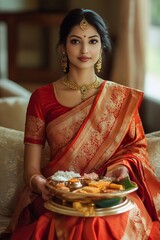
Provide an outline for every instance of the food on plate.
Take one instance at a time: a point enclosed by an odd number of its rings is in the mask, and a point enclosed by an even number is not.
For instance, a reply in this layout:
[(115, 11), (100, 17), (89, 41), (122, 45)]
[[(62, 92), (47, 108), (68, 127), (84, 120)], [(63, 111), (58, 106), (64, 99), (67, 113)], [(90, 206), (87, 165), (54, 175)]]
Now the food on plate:
[(109, 186), (109, 188), (119, 190), (125, 190), (125, 187), (123, 185), (114, 183), (111, 183)]
[(101, 190), (103, 190), (107, 188), (110, 189), (124, 190), (124, 186), (120, 184), (116, 184), (109, 181), (105, 181), (99, 180), (101, 181), (92, 181), (87, 184), (90, 186), (91, 186), (99, 188)]
[(92, 181), (87, 184), (90, 186), (95, 187), (100, 189), (109, 188), (109, 187), (111, 183), (110, 181), (103, 181), (99, 180), (101, 181)]
[(85, 178), (83, 179), (88, 179), (95, 180), (99, 178), (98, 174), (97, 174), (93, 172), (94, 173), (84, 173), (83, 177)]
[(50, 175), (50, 179), (57, 181), (67, 181), (73, 178), (78, 178), (82, 176), (78, 173), (76, 173), (72, 171), (58, 171), (55, 173), (51, 176)]
[(71, 190), (79, 189), (79, 188), (83, 187), (83, 185), (80, 179), (76, 178), (78, 179), (75, 178), (73, 178), (69, 180), (68, 181), (66, 184)]
[(75, 191), (75, 192), (79, 193), (77, 192), (82, 193), (100, 193), (100, 189), (96, 187), (89, 186), (85, 186), (81, 188)]
[(108, 178), (99, 179), (97, 174), (95, 173), (89, 173), (85, 174), (82, 176), (78, 173), (76, 173), (72, 171), (58, 171), (48, 179), (49, 186), (50, 186), (56, 189), (70, 192), (79, 193), (94, 193), (92, 194), (106, 193), (120, 191), (125, 190), (125, 187), (121, 184), (114, 183)]
[(77, 178), (72, 178), (67, 181), (69, 182), (79, 182), (79, 179)]
[(70, 192), (70, 188), (69, 188), (65, 186), (60, 186), (62, 187), (58, 187), (58, 189), (66, 192)]
[(73, 202), (72, 207), (78, 211), (83, 213), (85, 217), (86, 216), (90, 216), (94, 215), (95, 211), (95, 205), (93, 203), (87, 204), (82, 203), (78, 201), (74, 201), (76, 202)]
[(60, 188), (65, 187), (65, 183), (63, 182), (57, 182), (59, 183), (55, 184), (55, 188)]

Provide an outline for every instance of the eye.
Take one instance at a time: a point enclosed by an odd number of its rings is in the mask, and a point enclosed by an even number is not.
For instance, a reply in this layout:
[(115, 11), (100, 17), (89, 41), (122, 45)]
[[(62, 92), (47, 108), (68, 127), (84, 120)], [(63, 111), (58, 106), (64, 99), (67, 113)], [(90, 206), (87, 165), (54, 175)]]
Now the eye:
[(73, 44), (78, 44), (80, 41), (77, 39), (71, 39), (70, 43), (71, 42)]
[(90, 44), (94, 44), (98, 43), (98, 40), (96, 39), (91, 39), (89, 42)]

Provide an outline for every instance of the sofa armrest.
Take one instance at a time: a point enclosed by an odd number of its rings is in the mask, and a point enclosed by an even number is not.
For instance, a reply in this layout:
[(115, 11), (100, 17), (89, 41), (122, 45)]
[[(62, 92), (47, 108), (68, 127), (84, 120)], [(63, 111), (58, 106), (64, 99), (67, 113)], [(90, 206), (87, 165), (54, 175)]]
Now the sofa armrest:
[(24, 131), (25, 121), (27, 107), (29, 99), (23, 97), (19, 97), (8, 97), (0, 98), (0, 126), (17, 130), (22, 131)]
[(0, 79), (0, 97), (5, 97), (16, 96), (20, 96), (25, 98), (29, 98), (31, 94), (31, 92), (26, 89), (15, 82), (8, 79)]

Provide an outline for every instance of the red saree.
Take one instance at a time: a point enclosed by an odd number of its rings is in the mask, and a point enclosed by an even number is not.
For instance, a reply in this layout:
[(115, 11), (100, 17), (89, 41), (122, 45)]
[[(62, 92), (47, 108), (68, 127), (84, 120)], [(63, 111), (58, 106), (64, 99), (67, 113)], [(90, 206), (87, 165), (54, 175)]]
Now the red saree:
[[(97, 96), (93, 96), (74, 108), (68, 108), (61, 105), (56, 100), (53, 89), (51, 84), (41, 88), (32, 95), (27, 113), (25, 140), (25, 144), (44, 144), (47, 138), (51, 151), (51, 161), (41, 170), (46, 178), (59, 170), (73, 170), (82, 174), (84, 173), (95, 172), (99, 174), (105, 174), (107, 169), (111, 169), (117, 165), (124, 165), (128, 168), (131, 179), (137, 183), (139, 187), (138, 191), (130, 196), (135, 201), (135, 207), (130, 211), (120, 214), (112, 216), (90, 218), (73, 217), (56, 214), (47, 210), (43, 206), (43, 200), (39, 196), (27, 206), (22, 212), (17, 226), (12, 236), (11, 240), (25, 239), (29, 240), (56, 239), (76, 240), (87, 239), (98, 240), (115, 239), (120, 240), (133, 239), (131, 240), (144, 239), (151, 239), (158, 240), (160, 237), (160, 207), (158, 203), (160, 200), (160, 183), (156, 177), (148, 161), (148, 157), (146, 149), (146, 142), (143, 129), (138, 111), (142, 98), (143, 94), (139, 91), (122, 86), (109, 81), (103, 83)], [(38, 104), (36, 100), (38, 97)]]

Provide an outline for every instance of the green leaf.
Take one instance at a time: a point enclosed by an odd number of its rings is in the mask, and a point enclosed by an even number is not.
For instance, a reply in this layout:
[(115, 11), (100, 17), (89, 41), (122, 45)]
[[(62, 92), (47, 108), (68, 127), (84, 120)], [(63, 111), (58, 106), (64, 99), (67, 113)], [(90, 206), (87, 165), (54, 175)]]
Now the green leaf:
[(132, 182), (129, 177), (127, 177), (123, 179), (115, 183), (117, 183), (122, 185), (126, 188), (124, 189), (129, 189), (135, 187), (136, 185), (136, 183)]
[(121, 203), (122, 201), (122, 197), (114, 197), (116, 198), (111, 198), (99, 200), (95, 202), (96, 206), (99, 207), (104, 208), (108, 207), (112, 207), (113, 206)]

